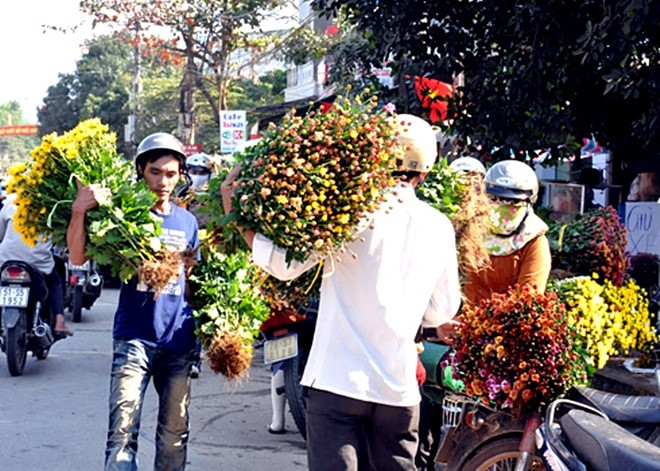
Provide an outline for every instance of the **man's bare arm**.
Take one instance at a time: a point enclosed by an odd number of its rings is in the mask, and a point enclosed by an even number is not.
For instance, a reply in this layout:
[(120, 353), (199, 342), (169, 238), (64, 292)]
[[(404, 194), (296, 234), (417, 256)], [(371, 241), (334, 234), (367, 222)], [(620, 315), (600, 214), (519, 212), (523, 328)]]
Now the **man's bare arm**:
[(99, 185), (95, 184), (89, 185), (84, 187), (78, 184), (78, 193), (72, 205), (72, 212), (67, 231), (67, 245), (69, 252), (69, 258), (72, 263), (77, 265), (81, 265), (88, 259), (85, 255), (86, 247), (86, 239), (87, 235), (85, 227), (85, 219), (87, 211), (98, 205), (98, 202), (109, 197), (110, 190)]

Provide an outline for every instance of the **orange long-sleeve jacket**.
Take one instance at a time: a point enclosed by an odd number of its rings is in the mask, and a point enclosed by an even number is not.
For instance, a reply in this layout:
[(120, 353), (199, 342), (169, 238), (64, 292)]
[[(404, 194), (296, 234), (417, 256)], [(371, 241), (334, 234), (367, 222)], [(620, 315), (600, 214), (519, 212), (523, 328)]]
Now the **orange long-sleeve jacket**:
[(483, 299), (489, 299), (493, 293), (504, 293), (514, 284), (533, 284), (539, 292), (544, 292), (551, 267), (551, 256), (548, 239), (545, 235), (540, 235), (526, 244), (523, 248), (511, 254), (503, 256), (490, 256), (491, 266), (478, 272), (469, 271), (466, 275), (464, 287), (464, 296), (467, 303), (476, 304)]

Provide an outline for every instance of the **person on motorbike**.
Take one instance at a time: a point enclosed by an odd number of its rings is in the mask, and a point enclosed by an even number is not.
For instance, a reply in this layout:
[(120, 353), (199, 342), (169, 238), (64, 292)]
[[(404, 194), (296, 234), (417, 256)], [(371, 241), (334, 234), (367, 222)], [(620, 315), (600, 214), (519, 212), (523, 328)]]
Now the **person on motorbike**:
[(545, 234), (549, 228), (534, 212), (533, 205), (538, 198), (539, 183), (534, 170), (523, 162), (514, 160), (505, 160), (496, 163), (487, 172), (484, 179), (485, 189), (493, 204), (488, 217), (490, 231), (484, 242), (490, 258), (490, 266), (478, 271), (467, 270), (463, 292), (466, 303), (477, 304), (483, 299), (489, 299), (493, 293), (503, 293), (516, 284), (520, 285), (529, 284), (534, 286), (538, 292), (544, 292), (551, 268), (551, 256), (549, 242)]
[[(358, 255), (325, 263), (317, 323), (310, 353), (301, 383), (308, 388), (307, 417), (308, 465), (311, 470), (355, 470), (362, 447), (359, 443), (366, 437), (368, 454), (372, 469), (413, 470), (417, 443), (420, 394), (416, 377), (417, 355), (415, 336), (419, 326), (436, 327), (439, 338), (448, 340), (456, 325), (453, 319), (460, 302), (458, 274), (453, 227), (445, 216), (417, 198), (414, 189), (425, 177), (437, 157), (436, 136), (429, 123), (413, 115), (397, 115), (396, 120), (405, 154), (398, 165), (400, 181), (379, 209), (364, 223), (363, 239), (349, 244), (348, 250)], [(255, 263), (280, 280), (293, 279), (320, 262), (316, 257), (303, 262), (286, 263), (286, 253), (262, 234), (247, 229), (243, 234), (252, 251)], [(225, 212), (232, 211), (232, 184), (242, 169), (237, 165), (228, 175), (221, 188)]]
[[(181, 470), (185, 469), (189, 428), (190, 379), (196, 341), (194, 320), (186, 299), (187, 274), (182, 266), (177, 280), (164, 288), (157, 297), (153, 291), (136, 277), (122, 284), (113, 326), (113, 353), (109, 405), (109, 426), (105, 457), (105, 470), (138, 469), (136, 464), (141, 412), (148, 383), (152, 377), (159, 399), (154, 470)], [(170, 250), (183, 251), (199, 247), (197, 220), (191, 213), (171, 202), (170, 198), (178, 182), (185, 174), (185, 151), (178, 139), (168, 133), (157, 133), (148, 136), (140, 142), (135, 159), (136, 174), (158, 198), (151, 211), (162, 220), (161, 240)], [(96, 184), (80, 188), (72, 206), (72, 213), (67, 235), (71, 261), (76, 264), (84, 263), (87, 236), (85, 222), (87, 212), (106, 196), (109, 190)]]
[(55, 324), (53, 329), (54, 337), (61, 339), (74, 334), (66, 324), (64, 313), (64, 292), (62, 280), (56, 269), (50, 240), (38, 241), (32, 248), (23, 241), (20, 235), (13, 227), (13, 217), (17, 210), (15, 202), (16, 195), (11, 193), (6, 200), (4, 205), (0, 211), (0, 265), (8, 260), (16, 260), (23, 261), (43, 274), (48, 290), (48, 300), (51, 312), (55, 319)]
[(209, 156), (203, 153), (197, 153), (199, 154), (194, 154), (187, 158), (186, 165), (191, 182), (190, 189), (194, 191), (199, 191), (204, 188), (210, 179), (214, 168), (213, 163)]

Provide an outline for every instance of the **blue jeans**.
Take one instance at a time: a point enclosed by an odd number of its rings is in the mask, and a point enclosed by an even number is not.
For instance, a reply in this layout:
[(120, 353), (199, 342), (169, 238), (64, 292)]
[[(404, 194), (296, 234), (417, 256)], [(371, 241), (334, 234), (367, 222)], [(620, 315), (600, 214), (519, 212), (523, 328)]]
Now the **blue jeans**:
[(150, 347), (137, 340), (114, 340), (109, 405), (109, 428), (106, 448), (105, 471), (133, 471), (138, 469), (136, 460), (141, 413), (144, 397), (149, 381), (152, 377), (159, 398), (158, 419), (155, 442), (156, 448), (154, 471), (171, 471), (184, 470), (189, 432), (190, 371), (195, 351), (174, 352)]

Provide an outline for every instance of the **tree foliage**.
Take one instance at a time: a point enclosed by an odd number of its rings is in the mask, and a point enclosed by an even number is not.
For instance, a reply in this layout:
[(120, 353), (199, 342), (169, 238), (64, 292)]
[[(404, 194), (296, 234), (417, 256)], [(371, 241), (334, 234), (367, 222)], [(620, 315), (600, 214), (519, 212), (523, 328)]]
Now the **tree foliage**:
[(110, 126), (111, 130), (117, 133), (120, 151), (124, 153), (123, 141), (124, 129), (128, 114), (127, 103), (131, 77), (130, 48), (118, 39), (109, 36), (105, 36), (87, 42), (87, 51), (77, 63), (76, 70), (69, 74), (60, 74), (58, 82), (48, 88), (43, 107), (36, 112), (40, 126), (40, 136), (54, 132), (61, 134), (72, 129), (81, 121), (93, 117), (97, 117)]
[[(95, 23), (109, 24), (121, 31), (131, 35), (133, 43), (143, 45), (143, 51), (184, 64), (184, 73), (179, 88), (179, 112), (186, 125), (193, 126), (196, 104), (200, 101), (193, 96), (196, 92), (203, 98), (215, 121), (219, 125), (219, 110), (228, 108), (228, 92), (231, 82), (239, 77), (242, 68), (247, 66), (249, 61), (235, 62), (235, 52), (242, 50), (253, 56), (267, 55), (269, 45), (273, 39), (266, 35), (253, 33), (266, 17), (283, 4), (283, 0), (81, 0), (81, 8), (93, 17)], [(194, 132), (189, 129), (183, 133), (191, 134), (188, 140), (194, 139)]]
[[(0, 138), (0, 168), (6, 168), (16, 163), (25, 161), (29, 158), (31, 149), (35, 146), (38, 141), (36, 136), (4, 136)], [(26, 124), (20, 104), (16, 101), (10, 101), (6, 103), (0, 103), (0, 126)]]
[[(98, 116), (118, 137), (117, 142), (120, 153), (128, 156), (123, 134), (129, 111), (129, 91), (132, 85), (133, 69), (130, 46), (118, 38), (103, 36), (89, 42), (87, 51), (78, 62), (75, 72), (60, 75), (58, 82), (50, 87), (44, 101), (45, 105), (38, 112), (41, 136), (53, 132), (61, 134), (73, 128), (82, 120)], [(178, 122), (179, 88), (183, 75), (183, 67), (165, 62), (161, 57), (154, 57), (143, 62), (141, 77), (143, 90), (137, 100), (141, 115), (136, 127), (136, 135), (140, 138), (155, 132), (177, 133)], [(233, 109), (247, 109), (283, 101), (283, 90), (286, 85), (286, 72), (274, 70), (255, 81), (246, 79), (234, 81), (228, 90), (227, 105)], [(209, 104), (201, 95), (195, 95), (197, 130), (196, 142), (207, 152), (216, 152), (219, 148), (219, 131)], [(27, 150), (23, 153), (28, 157), (30, 149), (36, 145), (36, 139), (32, 139)], [(217, 91), (209, 90), (213, 98), (217, 100)], [(12, 122), (18, 123), (16, 116)]]
[(484, 149), (501, 148), (501, 156), (551, 148), (553, 160), (573, 154), (583, 138), (593, 135), (617, 157), (637, 166), (658, 157), (658, 120), (660, 77), (657, 26), (660, 15), (660, 2), (648, 0), (554, 0), (545, 2), (501, 0), (438, 2), (430, 0), (315, 0), (314, 6), (333, 16), (341, 8), (375, 51), (375, 57), (390, 59), (404, 90), (398, 97), (400, 109), (421, 113), (410, 82), (414, 76), (431, 76), (451, 82), (453, 77), (462, 76), (464, 81), (450, 102), (452, 131), (463, 137), (463, 146), (467, 137)]

